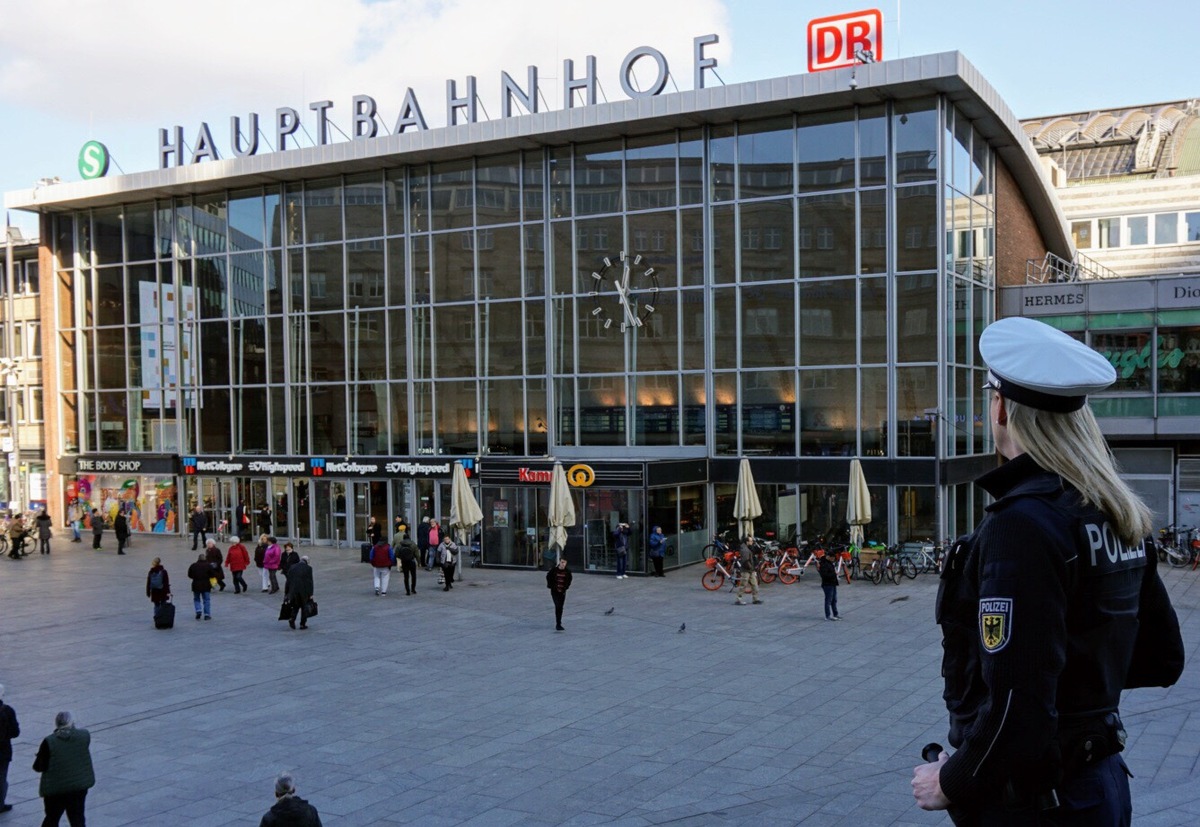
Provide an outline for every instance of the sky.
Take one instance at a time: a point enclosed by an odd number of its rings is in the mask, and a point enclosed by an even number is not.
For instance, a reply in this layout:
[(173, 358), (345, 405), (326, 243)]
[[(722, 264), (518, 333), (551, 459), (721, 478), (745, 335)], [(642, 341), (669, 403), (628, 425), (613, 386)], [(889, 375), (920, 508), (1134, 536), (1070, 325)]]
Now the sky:
[[(330, 99), (329, 121), (348, 134), (352, 96), (363, 93), (377, 99), (381, 121), (391, 130), (408, 87), (413, 89), (432, 129), (445, 124), (445, 80), (477, 76), (484, 117), (498, 118), (501, 70), (525, 86), (527, 65), (537, 65), (547, 109), (561, 109), (562, 59), (574, 59), (579, 74), (588, 55), (595, 55), (603, 100), (624, 99), (618, 80), (620, 62), (632, 48), (649, 45), (665, 53), (672, 74), (666, 92), (693, 86), (692, 37), (716, 32), (721, 43), (708, 48), (721, 82), (731, 84), (806, 72), (806, 26), (814, 18), (876, 8), (884, 17), (883, 60), (959, 50), (977, 67), (1019, 118), (1200, 98), (1200, 82), (1189, 41), (1200, 29), (1200, 4), (1192, 0), (992, 0), (879, 0), (859, 3), (842, 0), (400, 0), (212, 0), (201, 4), (138, 0), (0, 0), (0, 193), (31, 188), (42, 177), (78, 181), (77, 158), (85, 141), (100, 140), (114, 159), (109, 176), (157, 169), (158, 129), (181, 125), (192, 148), (201, 123), (208, 123), (220, 156), (229, 157), (229, 117), (258, 112), (272, 143), (274, 110), (286, 106), (297, 109), (308, 135), (299, 135), (300, 145), (310, 145), (317, 119), (308, 104)], [(11, 210), (8, 219), (28, 236), (36, 235), (36, 216)], [(652, 62), (638, 62), (638, 82), (650, 82)], [(334, 142), (345, 139), (331, 126)]]

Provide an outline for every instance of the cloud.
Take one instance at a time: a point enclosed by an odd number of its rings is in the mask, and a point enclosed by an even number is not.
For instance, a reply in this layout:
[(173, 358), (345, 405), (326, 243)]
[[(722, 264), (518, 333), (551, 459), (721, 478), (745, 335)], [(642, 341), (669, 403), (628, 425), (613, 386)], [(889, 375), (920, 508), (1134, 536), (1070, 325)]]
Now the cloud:
[[(0, 105), (57, 114), (96, 124), (184, 125), (190, 135), (206, 120), (216, 135), (225, 135), (229, 116), (257, 112), (269, 123), (276, 107), (293, 106), (312, 128), (309, 102), (332, 99), (331, 119), (348, 132), (351, 96), (364, 93), (378, 100), (381, 121), (391, 129), (408, 86), (415, 89), (431, 127), (444, 124), (446, 79), (456, 79), (461, 91), (467, 75), (476, 75), (481, 102), (491, 118), (499, 117), (500, 71), (505, 70), (524, 87), (526, 66), (539, 66), (539, 85), (550, 109), (562, 108), (561, 79), (563, 58), (572, 58), (580, 75), (587, 55), (596, 55), (599, 81), (607, 100), (623, 99), (618, 76), (621, 59), (636, 46), (651, 45), (665, 52), (677, 88), (692, 87), (692, 37), (711, 32), (720, 33), (723, 42), (707, 51), (723, 61), (730, 55), (729, 14), (722, 0), (605, 0), (601, 3), (566, 0), (448, 0), (442, 3), (417, 0), (247, 0), (184, 4), (126, 0), (75, 2), (11, 3), (0, 29)], [(639, 61), (639, 82), (650, 82), (652, 62)]]

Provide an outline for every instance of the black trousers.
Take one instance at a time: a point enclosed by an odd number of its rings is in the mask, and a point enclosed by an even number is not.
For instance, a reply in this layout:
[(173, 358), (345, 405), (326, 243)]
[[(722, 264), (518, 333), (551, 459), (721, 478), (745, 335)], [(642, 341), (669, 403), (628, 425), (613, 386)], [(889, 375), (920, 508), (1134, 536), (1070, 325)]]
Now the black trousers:
[(664, 558), (661, 556), (651, 557), (654, 567), (654, 576), (661, 577), (665, 576), (663, 571), (664, 563)]
[(192, 549), (193, 551), (197, 550), (197, 539), (199, 539), (199, 547), (202, 548), (206, 547), (207, 535), (206, 537), (207, 529), (198, 529), (193, 531), (192, 543), (193, 541)]
[(291, 618), (294, 621), (298, 613), (299, 614), (301, 627), (307, 625), (307, 621), (309, 616), (307, 612), (308, 598), (303, 598), (297, 606), (293, 601)]
[(956, 825), (969, 825), (973, 827), (1130, 827), (1132, 811), (1127, 768), (1122, 757), (1117, 754), (1101, 760), (1079, 772), (1074, 778), (1064, 781), (1058, 791), (1060, 806), (1051, 810), (1040, 811), (1033, 808), (1013, 809), (984, 809), (977, 812), (964, 812), (951, 809), (951, 815)]
[(441, 566), (445, 582), (444, 590), (447, 591), (451, 589), (454, 575), (455, 564), (446, 564)]
[(562, 624), (562, 617), (565, 600), (565, 592), (559, 592), (551, 590), (555, 610), (556, 626), (560, 627)]
[(101, 549), (101, 540), (102, 534), (98, 533), (93, 533), (93, 549)]
[(66, 814), (70, 827), (85, 827), (85, 802), (87, 790), (45, 796), (44, 801), (44, 808), (45, 816), (41, 827), (58, 827), (62, 814)]
[(50, 538), (44, 538), (39, 540), (39, 548), (41, 553), (46, 555), (50, 554)]
[(240, 591), (249, 591), (248, 587), (244, 578), (244, 572), (240, 570), (232, 572), (232, 577), (235, 588), (235, 593), (240, 593)]
[(416, 593), (416, 581), (417, 563), (415, 559), (405, 561), (401, 561), (401, 568), (403, 575), (406, 594)]

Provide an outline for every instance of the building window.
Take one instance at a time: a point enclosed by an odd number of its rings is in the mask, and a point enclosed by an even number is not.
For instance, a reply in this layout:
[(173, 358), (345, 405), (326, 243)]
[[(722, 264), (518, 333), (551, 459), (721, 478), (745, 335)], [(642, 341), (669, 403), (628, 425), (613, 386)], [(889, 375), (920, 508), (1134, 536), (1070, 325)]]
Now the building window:
[(1135, 216), (1127, 218), (1127, 223), (1130, 246), (1137, 246), (1149, 244), (1149, 229), (1147, 216)]
[(1097, 246), (1100, 248), (1116, 248), (1121, 246), (1120, 231), (1120, 218), (1103, 218), (1098, 220)]
[(1155, 215), (1155, 243), (1160, 245), (1165, 244), (1178, 244), (1178, 234), (1179, 218), (1178, 213), (1163, 213)]
[(1200, 212), (1189, 212), (1184, 214), (1185, 235), (1184, 241), (1191, 242), (1200, 241)]
[(1073, 243), (1077, 249), (1090, 249), (1092, 246), (1092, 225), (1090, 220), (1072, 222), (1070, 227)]

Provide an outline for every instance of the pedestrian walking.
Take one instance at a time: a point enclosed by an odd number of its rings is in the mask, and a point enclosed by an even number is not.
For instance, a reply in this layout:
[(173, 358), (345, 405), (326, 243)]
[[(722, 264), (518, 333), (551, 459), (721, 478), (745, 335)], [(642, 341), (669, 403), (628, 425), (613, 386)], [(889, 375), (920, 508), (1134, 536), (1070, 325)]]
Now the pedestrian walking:
[(294, 630), (296, 626), (295, 620), (298, 611), (300, 615), (300, 629), (308, 629), (307, 622), (309, 617), (310, 601), (314, 595), (314, 583), (313, 572), (307, 556), (301, 556), (298, 562), (290, 566), (285, 595), (285, 599), (291, 605), (291, 616), (288, 623)]
[(220, 591), (225, 591), (225, 583), (223, 566), (224, 558), (217, 545), (216, 541), (212, 539), (208, 539), (205, 543), (204, 551), (206, 560), (209, 565), (210, 573), (210, 582), (215, 579)]
[(416, 578), (419, 550), (417, 545), (412, 540), (406, 529), (402, 534), (398, 534), (400, 540), (394, 544), (394, 551), (399, 562), (404, 581), (406, 595), (416, 594)]
[(274, 790), (276, 800), (268, 812), (262, 817), (259, 827), (322, 827), (318, 812), (315, 807), (297, 795), (295, 782), (291, 773), (280, 773), (276, 780)]
[(254, 562), (260, 572), (262, 584), (262, 593), (268, 593), (270, 585), (269, 573), (264, 564), (265, 558), (265, 552), (269, 545), (268, 540), (268, 535), (263, 534), (259, 536), (253, 556)]
[(366, 530), (366, 534), (372, 546), (376, 545), (383, 540), (383, 525), (379, 522), (375, 516), (370, 516)]
[(154, 608), (156, 618), (159, 605), (169, 600), (171, 596), (169, 574), (161, 562), (161, 558), (155, 557), (147, 574), (146, 587), (146, 595), (151, 601)]
[(231, 572), (236, 594), (248, 592), (248, 586), (244, 578), (244, 572), (250, 564), (249, 554), (240, 537), (236, 537), (234, 542), (227, 551), (224, 564)]
[(657, 525), (653, 527), (648, 539), (649, 555), (654, 568), (653, 576), (658, 577), (664, 577), (664, 561), (666, 546), (666, 540), (661, 527)]
[(114, 519), (113, 530), (118, 543), (118, 555), (125, 555), (124, 548), (130, 536), (130, 532), (126, 516), (121, 512), (118, 513)]
[(282, 552), (274, 536), (268, 536), (263, 563), (269, 583), (269, 593), (273, 594), (279, 592), (279, 586), (277, 578), (277, 572), (280, 566)]
[(20, 736), (20, 729), (15, 710), (4, 702), (5, 692), (5, 686), (0, 683), (0, 813), (11, 811), (13, 807), (7, 801), (8, 783), (7, 779), (9, 766), (12, 759), (12, 740)]
[(444, 592), (452, 589), (455, 565), (457, 561), (458, 547), (448, 534), (443, 535), (436, 554), (436, 559), (443, 573), (444, 583)]
[(1106, 827), (1131, 824), (1132, 810), (1119, 707), (1122, 690), (1175, 684), (1184, 668), (1184, 649), (1177, 618), (1145, 541), (1152, 529), (1151, 512), (1121, 477), (1085, 396), (1109, 387), (1118, 377), (1109, 359), (1072, 337), (1032, 318), (1010, 317), (993, 323), (980, 335), (979, 352), (988, 369), (989, 423), (1002, 464), (976, 481), (994, 499), (974, 532), (954, 543), (944, 564), (936, 614), (943, 636), (943, 675), (953, 751), (915, 768), (911, 788), (920, 808), (947, 810), (956, 824), (1064, 824)]
[(756, 549), (751, 536), (745, 536), (739, 549), (739, 560), (738, 587), (735, 602), (739, 605), (744, 605), (743, 596), (748, 590), (751, 594), (753, 604), (759, 604), (763, 602), (759, 597), (755, 555)]
[(65, 812), (70, 827), (85, 827), (85, 803), (88, 790), (96, 784), (90, 750), (90, 733), (85, 729), (76, 727), (71, 713), (63, 710), (55, 716), (55, 731), (41, 741), (33, 766), (34, 771), (40, 773), (39, 795), (43, 798), (45, 818), (42, 822), (43, 827), (56, 827)]
[(562, 617), (566, 594), (572, 582), (572, 573), (568, 568), (566, 558), (560, 558), (556, 567), (549, 570), (546, 577), (547, 585), (551, 593), (555, 608), (556, 631), (564, 631), (562, 624)]
[(831, 553), (825, 553), (820, 556), (817, 562), (817, 566), (824, 597), (824, 613), (826, 621), (835, 621), (840, 620), (837, 599), (838, 577), (836, 568)]
[(53, 526), (52, 519), (45, 509), (41, 509), (35, 519), (40, 554), (47, 555), (51, 554), (50, 543), (53, 534), (52, 530)]
[(101, 543), (104, 526), (103, 519), (98, 509), (92, 509), (91, 514), (91, 529), (93, 537), (93, 549), (97, 550), (101, 549)]
[(187, 575), (190, 580), (196, 619), (200, 621), (202, 609), (204, 620), (211, 620), (211, 578), (210, 565), (205, 552), (200, 552), (196, 561), (188, 567)]
[(197, 550), (199, 542), (199, 547), (205, 547), (207, 540), (208, 519), (207, 515), (201, 506), (197, 505), (193, 510), (189, 519), (190, 529), (192, 533), (192, 551)]
[(263, 504), (258, 510), (256, 518), (258, 527), (261, 534), (268, 535), (272, 534), (272, 520), (271, 509), (267, 504)]
[(417, 525), (417, 532), (416, 541), (419, 552), (419, 558), (426, 571), (431, 571), (433, 563), (432, 558), (433, 550), (430, 546), (430, 524), (433, 518), (425, 518)]
[(381, 540), (372, 546), (371, 559), (373, 570), (373, 583), (376, 596), (386, 596), (392, 568), (395, 564), (395, 553), (392, 547)]
[(280, 561), (279, 570), (286, 578), (289, 574), (291, 567), (298, 562), (300, 558), (291, 542), (287, 542), (283, 544), (280, 556)]
[(239, 499), (234, 511), (234, 521), (235, 527), (234, 534), (239, 542), (252, 536), (251, 520), (249, 511), (243, 499)]

